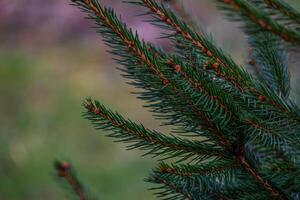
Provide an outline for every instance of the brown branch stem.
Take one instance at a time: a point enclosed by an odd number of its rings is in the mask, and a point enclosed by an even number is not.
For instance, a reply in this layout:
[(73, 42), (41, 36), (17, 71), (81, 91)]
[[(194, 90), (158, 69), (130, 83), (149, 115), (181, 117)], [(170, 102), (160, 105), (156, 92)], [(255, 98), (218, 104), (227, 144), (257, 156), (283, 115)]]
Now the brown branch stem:
[(77, 179), (71, 171), (71, 167), (69, 163), (65, 162), (56, 161), (55, 166), (57, 172), (57, 176), (65, 179), (79, 198), (81, 200), (89, 200), (89, 199), (86, 194), (80, 183), (79, 183)]
[(283, 194), (282, 194), (275, 188), (262, 178), (256, 171), (248, 162), (244, 156), (239, 156), (238, 159), (240, 163), (247, 172), (252, 175), (259, 184), (274, 197), (277, 199), (284, 200), (285, 200), (285, 198)]

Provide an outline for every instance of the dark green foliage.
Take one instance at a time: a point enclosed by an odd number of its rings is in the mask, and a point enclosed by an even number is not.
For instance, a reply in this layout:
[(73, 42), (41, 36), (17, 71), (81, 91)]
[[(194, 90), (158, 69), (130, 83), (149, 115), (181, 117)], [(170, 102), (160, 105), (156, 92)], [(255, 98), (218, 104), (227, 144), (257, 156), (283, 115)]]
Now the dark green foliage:
[[(288, 96), (290, 88), (289, 81), (290, 76), (287, 67), (286, 57), (282, 42), (281, 42), (277, 36), (267, 30), (262, 29), (259, 24), (257, 24), (247, 15), (243, 14), (243, 10), (245, 12), (242, 7), (240, 9), (236, 8), (233, 11), (232, 5), (223, 6), (225, 4), (220, 4), (222, 8), (229, 11), (227, 13), (231, 19), (233, 19), (244, 22), (244, 29), (248, 37), (249, 42), (251, 47), (250, 54), (251, 59), (249, 62), (252, 66), (260, 82), (262, 82), (273, 91), (275, 91), (281, 96)], [(252, 6), (256, 5), (261, 7), (264, 5), (263, 2), (268, 2), (270, 1), (252, 1), (254, 2)], [(262, 20), (259, 16), (257, 20)]]
[(290, 88), (289, 82), (290, 76), (289, 72), (286, 65), (286, 57), (285, 52), (282, 46), (278, 40), (272, 34), (268, 33), (256, 33), (258, 34), (253, 34), (249, 37), (250, 43), (254, 50), (251, 50), (252, 62), (251, 64), (255, 69), (256, 74), (260, 81), (266, 83), (264, 84), (272, 90), (277, 92), (280, 96), (287, 97), (289, 96)]
[(193, 160), (200, 160), (204, 159), (208, 156), (215, 157), (216, 159), (224, 156), (221, 150), (214, 148), (214, 146), (208, 144), (204, 145), (199, 141), (194, 141), (183, 139), (173, 136), (169, 136), (153, 131), (147, 129), (142, 125), (137, 124), (129, 120), (126, 120), (121, 116), (117, 113), (114, 113), (107, 109), (97, 101), (93, 103), (89, 98), (85, 104), (87, 111), (84, 115), (85, 118), (91, 121), (95, 128), (105, 130), (113, 132), (107, 135), (110, 137), (117, 138), (118, 142), (133, 143), (127, 147), (129, 149), (133, 149), (138, 148), (147, 151), (146, 155), (159, 156), (165, 158), (171, 158), (176, 157), (184, 159), (193, 158)]
[(170, 187), (158, 187), (161, 191), (158, 195), (166, 198), (179, 197), (175, 189), (179, 188), (181, 195), (185, 199), (225, 199), (230, 197), (230, 199), (241, 199), (243, 195), (244, 190), (260, 193), (264, 196), (266, 196), (266, 192), (256, 185), (255, 181), (249, 177), (249, 176), (242, 168), (239, 164), (233, 161), (223, 161), (214, 161), (206, 163), (202, 163), (201, 165), (186, 165), (172, 166), (165, 164), (161, 164), (158, 169), (154, 170), (150, 176), (149, 181), (156, 183), (164, 184), (168, 183)]
[(298, 31), (299, 31), (300, 25), (300, 13), (286, 2), (282, 0), (253, 0), (253, 2), (254, 2), (262, 8), (271, 16), (275, 18), (285, 25), (289, 26), (293, 28)]
[[(147, 181), (159, 184), (157, 196), (164, 199), (300, 199), (300, 110), (289, 97), (290, 85), (290, 76), (286, 61), (286, 41), (293, 45), (300, 45), (300, 34), (297, 28), (297, 11), (293, 9), (290, 14), (288, 5), (280, 1), (274, 1), (275, 5), (268, 1), (220, 0), (218, 4), (232, 19), (236, 19), (242, 23), (252, 49), (250, 63), (256, 72), (255, 77), (238, 65), (225, 53), (203, 32), (197, 33), (191, 28), (169, 8), (152, 0), (141, 0), (128, 3), (144, 7), (146, 14), (152, 18), (148, 21), (165, 30), (164, 37), (173, 41), (175, 53), (167, 53), (143, 41), (118, 18), (112, 9), (105, 8), (96, 0), (71, 0), (74, 4), (84, 11), (88, 16), (96, 22), (96, 27), (107, 45), (111, 47), (111, 53), (122, 67), (123, 76), (131, 80), (130, 84), (142, 90), (137, 97), (144, 100), (156, 117), (162, 119), (164, 125), (171, 125), (175, 128), (169, 135), (150, 130), (141, 125), (126, 119), (117, 113), (112, 112), (99, 102), (87, 99), (83, 106), (87, 109), (84, 115), (95, 127), (108, 132), (107, 136), (115, 138), (120, 142), (128, 143), (128, 149), (137, 149), (145, 150), (146, 154), (166, 160), (171, 163), (162, 163), (152, 171)], [(275, 15), (286, 16), (281, 20), (274, 20)], [(278, 14), (269, 14), (272, 8)], [(293, 23), (286, 23), (289, 19)]]
[[(256, 27), (250, 27), (252, 32), (262, 31), (266, 31), (271, 32), (283, 40), (291, 43), (299, 45), (300, 41), (300, 33), (298, 28), (299, 26), (299, 19), (295, 20), (299, 14), (295, 9), (291, 9), (291, 12), (287, 12), (288, 6), (280, 0), (275, 2), (268, 0), (255, 0), (251, 1), (245, 0), (218, 0), (216, 1), (221, 2), (220, 7), (230, 11), (229, 15), (234, 16), (237, 14), (244, 17), (248, 21), (256, 25)], [(274, 8), (274, 4), (276, 8), (271, 10), (272, 14), (270, 16), (270, 9), (264, 9), (264, 7), (273, 6)], [(286, 13), (291, 17), (287, 19)], [(284, 15), (280, 17), (277, 15)]]

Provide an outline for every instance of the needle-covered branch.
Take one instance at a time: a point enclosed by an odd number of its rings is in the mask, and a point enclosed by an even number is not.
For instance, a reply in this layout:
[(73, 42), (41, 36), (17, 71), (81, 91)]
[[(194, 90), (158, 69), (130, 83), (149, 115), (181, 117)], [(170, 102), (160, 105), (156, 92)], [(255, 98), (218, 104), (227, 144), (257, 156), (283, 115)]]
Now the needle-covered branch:
[[(180, 126), (186, 132), (196, 132), (201, 136), (207, 138), (212, 142), (222, 145), (228, 145), (230, 141), (224, 135), (230, 135), (231, 139), (233, 137), (232, 130), (225, 127), (224, 122), (228, 123), (228, 116), (220, 103), (216, 102), (215, 95), (208, 96), (203, 91), (195, 90), (195, 83), (193, 86), (189, 80), (185, 80), (178, 76), (179, 68), (172, 68), (168, 62), (168, 56), (164, 55), (160, 55), (160, 52), (139, 39), (138, 36), (133, 34), (131, 30), (127, 28), (125, 24), (118, 19), (112, 10), (104, 8), (96, 1), (84, 1), (74, 0), (74, 2), (88, 14), (90, 18), (94, 19), (99, 26), (100, 32), (108, 46), (113, 47), (112, 54), (116, 55), (119, 63), (126, 68), (121, 70), (125, 72), (124, 77), (135, 80), (131, 84), (139, 88), (143, 88), (145, 92), (141, 92), (140, 97), (150, 103), (150, 107), (161, 116), (163, 115), (172, 125)], [(223, 133), (226, 128), (228, 133)]]
[[(157, 169), (153, 170), (148, 180), (153, 183), (157, 183), (162, 185), (161, 187), (153, 188), (159, 191), (156, 193), (162, 196), (167, 194), (174, 195), (173, 188), (177, 188), (176, 194), (183, 194), (191, 199), (239, 199), (241, 194), (250, 194), (254, 192), (262, 194), (268, 198), (270, 198), (266, 191), (262, 190), (258, 184), (253, 179), (249, 178), (248, 174), (242, 169), (240, 164), (230, 160), (226, 161), (219, 160), (217, 161), (213, 161), (202, 163), (195, 165), (184, 164), (180, 165), (169, 164), (163, 163), (159, 165)], [(171, 184), (174, 187), (170, 187)]]
[[(273, 91), (274, 91), (280, 96), (287, 97), (289, 93), (290, 87), (290, 81), (289, 70), (287, 69), (286, 56), (285, 50), (279, 39), (273, 33), (266, 30), (260, 30), (264, 22), (261, 16), (257, 16), (250, 12), (251, 10), (256, 9), (261, 12), (264, 10), (259, 9), (264, 3), (260, 1), (253, 1), (252, 4), (247, 2), (241, 1), (237, 1), (241, 3), (236, 3), (236, 1), (220, 1), (221, 3), (221, 8), (226, 10), (228, 15), (230, 19), (239, 21), (244, 23), (243, 25), (245, 33), (247, 34), (251, 49), (250, 55), (251, 59), (248, 63), (254, 68), (258, 78), (262, 82)], [(244, 7), (247, 7), (246, 11)], [(259, 25), (256, 22), (258, 21)], [(252, 6), (251, 8), (248, 6)]]
[[(146, 14), (152, 17), (151, 22), (165, 30), (165, 37), (171, 40), (176, 48), (176, 52), (168, 53), (145, 42), (119, 19), (112, 9), (104, 7), (96, 0), (71, 0), (74, 4), (83, 10), (88, 16), (96, 22), (96, 27), (118, 62), (122, 67), (123, 76), (131, 80), (130, 84), (142, 90), (138, 93), (139, 97), (147, 102), (146, 106), (159, 118), (165, 120), (163, 124), (174, 126), (172, 134), (165, 134), (145, 128), (142, 124), (135, 123), (108, 109), (98, 102), (87, 99), (84, 104), (85, 110), (84, 117), (90, 121), (96, 129), (101, 129), (107, 136), (128, 144), (128, 149), (140, 149), (146, 151), (145, 155), (149, 155), (170, 161), (178, 161), (174, 164), (161, 164), (152, 172), (148, 181), (159, 184), (161, 190), (156, 193), (159, 198), (172, 200), (183, 199), (249, 199), (294, 199), (300, 196), (299, 188), (300, 128), (300, 110), (289, 98), (289, 74), (281, 50), (281, 38), (297, 45), (298, 39), (296, 27), (280, 22), (274, 21), (275, 17), (261, 4), (273, 7), (266, 2), (237, 0), (228, 0), (220, 2), (235, 19), (245, 22), (245, 31), (253, 48), (252, 57), (257, 67), (258, 79), (239, 66), (212, 42), (210, 38), (203, 33), (199, 34), (176, 15), (172, 10), (153, 0), (142, 0), (130, 2), (147, 8)], [(295, 13), (286, 14), (283, 8), (275, 10), (291, 20)], [(174, 11), (181, 12), (175, 3)], [(281, 33), (278, 28), (283, 28)]]
[[(281, 41), (272, 33), (265, 31), (260, 31), (254, 32), (253, 30), (257, 28), (257, 25), (251, 21), (248, 17), (242, 15), (234, 9), (230, 9), (226, 11), (230, 19), (238, 20), (243, 23), (244, 30), (247, 35), (251, 48), (251, 59), (249, 63), (254, 66), (260, 83), (264, 83), (270, 90), (275, 92), (279, 96), (272, 95), (274, 98), (281, 99), (282, 104), (289, 104), (290, 102), (288, 96), (290, 88), (290, 77), (285, 55), (286, 53)], [(291, 103), (288, 107), (291, 112), (287, 112), (288, 116), (287, 118), (281, 116), (275, 111), (267, 112), (265, 120), (266, 123), (265, 127), (269, 127), (267, 124), (278, 124), (277, 132), (282, 136), (286, 137), (289, 142), (287, 143), (283, 141), (278, 141), (277, 136), (272, 138), (270, 144), (284, 144), (279, 149), (279, 151), (285, 150), (287, 146), (291, 147), (295, 150), (299, 148), (297, 144), (292, 142), (298, 140), (297, 131), (299, 128), (299, 109)], [(268, 110), (264, 107), (260, 107), (256, 106), (253, 110), (253, 112), (257, 112), (256, 116), (260, 116), (261, 109)], [(253, 5), (258, 6), (258, 1), (252, 1)], [(222, 2), (221, 4), (227, 4), (229, 2)], [(281, 128), (286, 126), (285, 130)], [(256, 139), (255, 134), (252, 136)]]
[[(274, 112), (278, 115), (282, 115), (281, 121), (283, 119), (287, 121), (289, 120), (287, 115), (299, 121), (298, 113), (291, 113), (284, 108), (287, 104), (274, 93), (261, 85), (254, 81), (249, 74), (243, 72), (242, 79), (248, 83), (247, 87), (251, 87), (250, 91), (254, 96), (244, 91), (232, 94), (236, 97), (238, 96), (242, 99), (246, 100), (246, 102), (241, 104), (245, 112), (234, 112), (237, 117), (242, 123), (246, 124), (247, 133), (244, 135), (251, 135), (252, 138), (260, 138), (264, 144), (273, 146), (283, 144), (285, 143), (285, 139), (287, 131), (283, 131), (282, 127), (276, 127), (275, 121), (269, 122), (270, 116)], [(195, 46), (201, 49), (203, 41), (207, 41), (204, 37), (197, 34), (190, 29), (172, 13), (173, 12), (151, 0), (140, 0), (142, 1), (133, 3), (149, 8), (150, 12), (153, 13), (157, 21), (169, 25), (171, 29), (174, 29), (177, 33), (191, 42)], [(264, 113), (260, 112), (260, 108), (270, 109), (270, 111)], [(237, 105), (239, 102), (233, 101), (230, 103)], [(207, 51), (210, 53), (215, 52), (219, 55), (218, 51)], [(242, 71), (237, 65), (237, 71)], [(221, 65), (216, 62), (219, 66), (215, 69), (219, 69)], [(257, 90), (263, 91), (263, 95)], [(243, 106), (245, 103), (249, 108)], [(211, 81), (215, 82), (216, 78)], [(292, 131), (291, 134), (296, 135)], [(280, 101), (280, 104), (276, 103)], [(289, 110), (295, 110), (294, 108)], [(215, 66), (214, 62), (213, 66)]]
[(141, 0), (133, 3), (148, 8), (150, 14), (152, 14), (153, 19), (153, 23), (157, 24), (161, 27), (165, 26), (159, 24), (165, 24), (166, 29), (175, 31), (176, 34), (169, 34), (170, 39), (177, 36), (190, 42), (197, 51), (209, 59), (213, 63), (212, 68), (214, 71), (216, 76), (231, 83), (236, 88), (240, 91), (240, 95), (244, 97), (256, 97), (255, 104), (262, 104), (265, 106), (269, 106), (273, 109), (277, 110), (283, 115), (290, 117), (294, 120), (300, 121), (300, 114), (288, 104), (279, 97), (274, 92), (266, 90), (260, 83), (255, 81), (252, 77), (239, 66), (229, 57), (227, 56), (211, 42), (208, 38), (203, 35), (199, 35), (192, 30), (169, 9), (159, 4), (152, 0)]
[(257, 33), (253, 34), (249, 37), (249, 41), (252, 48), (251, 55), (252, 59), (252, 65), (255, 65), (258, 69), (257, 75), (260, 81), (265, 83), (267, 87), (276, 92), (280, 96), (288, 98), (290, 90), (290, 75), (287, 64), (287, 60), (285, 51), (281, 43), (270, 33), (264, 32), (266, 33), (260, 32), (262, 33)]
[(245, 0), (216, 0), (224, 5), (220, 5), (225, 9), (231, 10), (246, 18), (255, 24), (256, 24), (256, 28), (251, 30), (254, 32), (259, 31), (267, 31), (272, 33), (278, 36), (285, 41), (298, 45), (300, 44), (300, 32), (293, 29), (289, 27), (283, 25), (272, 19), (264, 10), (260, 9), (254, 5), (250, 2)]
[(106, 135), (115, 138), (116, 138), (118, 142), (133, 143), (128, 146), (128, 149), (134, 149), (136, 148), (148, 151), (145, 155), (149, 154), (155, 157), (158, 156), (163, 159), (172, 158), (180, 158), (180, 160), (192, 159), (197, 160), (210, 158), (211, 159), (216, 159), (225, 156), (221, 149), (215, 149), (212, 145), (203, 143), (202, 142), (183, 139), (171, 135), (169, 136), (165, 135), (156, 131), (152, 131), (139, 124), (134, 123), (130, 120), (125, 120), (122, 116), (107, 109), (97, 101), (93, 102), (89, 99), (84, 103), (86, 110), (84, 117), (90, 121), (94, 126), (97, 129), (105, 130), (111, 132)]
[(288, 26), (290, 26), (298, 31), (300, 30), (300, 12), (296, 9), (286, 2), (282, 0), (254, 0), (255, 4), (256, 3), (266, 11), (269, 15), (273, 17), (280, 22)]
[(242, 78), (243, 70), (238, 66), (227, 56), (211, 42), (208, 38), (203, 35), (200, 35), (196, 33), (190, 28), (181, 20), (169, 9), (163, 6), (158, 4), (152, 0), (143, 0), (134, 3), (148, 8), (150, 12), (154, 18), (153, 23), (163, 23), (169, 27), (165, 29), (173, 30), (179, 35), (185, 39), (191, 42), (196, 48), (200, 50), (200, 52), (208, 57), (212, 58), (215, 62), (219, 64), (219, 67), (215, 69), (216, 74), (225, 78), (234, 85), (242, 90), (243, 85), (245, 84), (246, 78)]
[(152, 188), (149, 189), (157, 191), (153, 194), (158, 198), (162, 199), (179, 200), (195, 200), (200, 198), (201, 197), (197, 194), (190, 194), (190, 193), (184, 185), (176, 183), (175, 181), (166, 177), (162, 177), (161, 174), (160, 174), (153, 172), (150, 176), (146, 181), (152, 183), (157, 184), (155, 185), (159, 184), (161, 186), (156, 186)]

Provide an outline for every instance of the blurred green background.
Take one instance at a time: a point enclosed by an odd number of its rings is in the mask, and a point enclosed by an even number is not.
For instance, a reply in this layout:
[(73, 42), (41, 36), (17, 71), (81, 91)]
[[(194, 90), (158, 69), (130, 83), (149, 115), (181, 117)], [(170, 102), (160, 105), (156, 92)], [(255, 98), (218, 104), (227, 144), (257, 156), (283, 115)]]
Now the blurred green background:
[[(42, 1), (36, 0), (0, 0), (0, 149), (0, 200), (10, 200), (67, 199), (65, 193), (56, 183), (54, 179), (53, 160), (58, 159), (71, 160), (79, 175), (94, 193), (99, 194), (100, 199), (118, 200), (135, 199), (143, 200), (154, 199), (151, 192), (146, 190), (152, 186), (142, 180), (154, 165), (155, 161), (149, 158), (141, 158), (142, 152), (136, 151), (125, 151), (124, 145), (114, 143), (92, 128), (88, 122), (81, 117), (82, 108), (81, 104), (86, 97), (93, 97), (100, 100), (109, 107), (120, 112), (124, 115), (144, 124), (148, 127), (167, 132), (169, 127), (160, 127), (158, 122), (142, 107), (142, 103), (129, 93), (137, 90), (125, 84), (126, 80), (119, 76), (119, 72), (99, 37), (91, 27), (92, 23), (84, 19), (82, 14), (75, 8), (69, 5), (69, 1), (55, 0)], [(242, 64), (247, 58), (247, 46), (243, 35), (238, 28), (239, 24), (227, 22), (210, 0), (185, 0), (184, 4), (201, 26), (212, 33), (219, 45), (231, 53), (237, 62)], [(162, 40), (156, 40), (160, 32), (152, 26), (142, 22), (135, 14), (140, 11), (134, 7), (121, 3), (121, 0), (101, 1), (114, 7), (132, 29), (137, 29), (142, 37), (147, 40), (169, 49), (168, 43)], [(294, 97), (298, 81), (297, 57), (291, 63)], [(300, 4), (298, 0), (290, 1), (293, 5), (299, 8)]]

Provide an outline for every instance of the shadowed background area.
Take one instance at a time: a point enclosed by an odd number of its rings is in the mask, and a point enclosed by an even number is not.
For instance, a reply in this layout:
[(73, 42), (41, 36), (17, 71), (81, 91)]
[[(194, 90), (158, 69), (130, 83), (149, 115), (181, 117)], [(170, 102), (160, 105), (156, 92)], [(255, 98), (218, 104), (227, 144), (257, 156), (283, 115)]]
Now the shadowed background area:
[[(120, 77), (120, 73), (99, 36), (92, 27), (93, 23), (85, 19), (83, 14), (76, 8), (69, 5), (70, 1), (54, 0), (43, 1), (35, 0), (0, 0), (0, 7), (0, 148), (0, 199), (18, 200), (59, 199), (67, 199), (64, 191), (56, 184), (54, 177), (53, 160), (58, 159), (71, 160), (77, 171), (79, 176), (94, 193), (99, 194), (100, 199), (118, 200), (135, 199), (144, 200), (153, 199), (151, 192), (146, 190), (152, 186), (142, 181), (154, 164), (154, 160), (147, 158), (141, 158), (142, 152), (136, 151), (125, 151), (125, 145), (113, 143), (112, 140), (95, 131), (89, 123), (80, 116), (83, 110), (81, 105), (84, 99), (90, 96), (100, 100), (109, 107), (132, 119), (142, 123), (147, 127), (168, 132), (168, 127), (160, 127), (160, 123), (156, 120), (142, 106), (143, 102), (136, 99), (130, 93), (137, 90), (125, 84), (126, 80)], [(242, 65), (247, 58), (247, 45), (242, 33), (238, 28), (239, 24), (226, 21), (220, 12), (210, 0), (185, 0), (184, 4), (186, 8), (205, 30), (212, 33), (219, 46), (230, 52), (235, 60)], [(161, 46), (167, 50), (172, 50), (168, 42), (158, 39), (160, 31), (143, 21), (140, 17), (135, 16), (141, 12), (140, 8), (123, 3), (119, 0), (101, 0), (107, 5), (114, 7), (124, 20), (146, 40)], [(297, 89), (298, 64), (291, 60), (291, 64), (294, 97)], [(300, 4), (297, 0), (289, 0), (291, 4), (298, 8)]]

